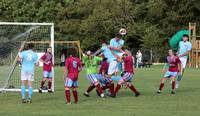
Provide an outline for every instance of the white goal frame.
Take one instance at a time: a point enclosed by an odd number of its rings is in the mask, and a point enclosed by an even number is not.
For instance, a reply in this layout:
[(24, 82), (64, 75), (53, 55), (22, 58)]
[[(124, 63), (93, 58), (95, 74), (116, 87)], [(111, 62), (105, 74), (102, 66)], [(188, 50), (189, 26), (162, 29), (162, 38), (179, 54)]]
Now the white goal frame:
[[(0, 25), (19, 25), (17, 26), (21, 25), (24, 26), (22, 25), (27, 26), (51, 26), (50, 31), (50, 46), (52, 49), (52, 53), (53, 57), (52, 59), (54, 64), (54, 33), (55, 35), (54, 30), (54, 23), (36, 23), (20, 22), (0, 22)], [(7, 77), (7, 79), (3, 88), (0, 88), (0, 92), (13, 91), (21, 91), (21, 89), (7, 89), (6, 87), (6, 83), (7, 85), (9, 81), (9, 77)], [(53, 68), (52, 71), (53, 76), (52, 79), (52, 91), (55, 91), (54, 78), (55, 77), (54, 68), (52, 67)], [(34, 88), (33, 92), (34, 90), (34, 92), (38, 92), (38, 88)], [(15, 64), (15, 62), (12, 63)], [(46, 92), (45, 90), (44, 92)]]

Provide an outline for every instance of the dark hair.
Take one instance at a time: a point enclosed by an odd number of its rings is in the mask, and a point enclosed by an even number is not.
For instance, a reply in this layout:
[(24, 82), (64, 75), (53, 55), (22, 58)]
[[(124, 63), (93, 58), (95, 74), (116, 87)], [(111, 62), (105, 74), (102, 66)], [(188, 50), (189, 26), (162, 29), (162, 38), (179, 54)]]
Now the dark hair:
[(114, 36), (120, 38), (121, 38), (121, 34), (118, 33)]
[(102, 44), (108, 44), (108, 42), (106, 41), (101, 41)]
[(27, 47), (29, 49), (33, 49), (34, 48), (34, 44), (33, 43), (29, 43)]
[(106, 61), (107, 59), (108, 58), (103, 58), (103, 61)]
[(71, 56), (77, 57), (77, 49), (73, 48), (71, 48), (67, 50), (68, 54), (69, 55), (73, 55)]
[(186, 34), (185, 34), (181, 37), (185, 37), (189, 38), (190, 37)]

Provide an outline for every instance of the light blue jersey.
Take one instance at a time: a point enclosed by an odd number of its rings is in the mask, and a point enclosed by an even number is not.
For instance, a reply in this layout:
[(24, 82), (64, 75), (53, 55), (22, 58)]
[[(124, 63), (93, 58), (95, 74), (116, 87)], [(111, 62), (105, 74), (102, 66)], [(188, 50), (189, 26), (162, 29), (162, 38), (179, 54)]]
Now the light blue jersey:
[[(120, 39), (119, 41), (115, 41), (117, 40), (114, 38), (110, 40), (110, 46), (115, 47), (122, 47), (124, 44), (124, 40)], [(121, 52), (114, 50), (113, 49), (114, 53), (118, 54), (121, 53)]]
[(102, 49), (102, 52), (107, 59), (107, 60), (109, 63), (115, 60), (116, 60), (116, 58), (112, 53), (110, 49), (110, 48), (107, 47), (109, 46), (102, 46), (101, 51)]
[[(192, 49), (192, 45), (189, 41), (183, 42), (185, 41), (180, 41), (179, 44), (179, 52), (178, 50), (179, 54), (178, 55), (184, 54), (186, 52), (191, 50)], [(187, 54), (186, 56), (182, 56), (185, 58), (187, 58)]]
[(37, 54), (31, 50), (27, 50), (22, 52), (21, 51), (20, 57), (22, 60), (22, 67), (21, 71), (23, 72), (27, 72), (33, 74), (34, 74), (35, 63), (37, 62), (39, 58)]

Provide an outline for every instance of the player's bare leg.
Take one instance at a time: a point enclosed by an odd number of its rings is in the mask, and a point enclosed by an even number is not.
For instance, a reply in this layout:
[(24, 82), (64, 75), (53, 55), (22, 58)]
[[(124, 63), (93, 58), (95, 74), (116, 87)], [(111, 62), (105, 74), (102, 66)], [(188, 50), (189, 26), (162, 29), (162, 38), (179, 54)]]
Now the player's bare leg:
[(164, 77), (162, 77), (160, 85), (158, 90), (157, 93), (161, 93), (162, 90), (164, 86), (165, 81), (168, 79)]
[(69, 87), (65, 87), (65, 92), (66, 100), (66, 104), (69, 105), (71, 104), (70, 95), (70, 88)]
[(76, 87), (73, 87), (72, 90), (74, 98), (74, 103), (77, 104), (78, 102), (78, 93)]

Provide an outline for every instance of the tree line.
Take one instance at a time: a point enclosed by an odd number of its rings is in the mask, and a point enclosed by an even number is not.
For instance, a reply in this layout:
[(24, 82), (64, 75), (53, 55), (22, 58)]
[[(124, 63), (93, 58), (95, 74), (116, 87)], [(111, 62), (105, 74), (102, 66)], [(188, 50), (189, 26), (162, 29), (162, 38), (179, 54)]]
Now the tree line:
[(86, 50), (87, 49), (95, 50), (93, 49), (100, 47), (101, 40), (105, 40), (109, 41), (118, 32), (121, 27), (126, 28), (128, 32), (125, 38), (124, 38), (126, 42), (125, 47), (143, 49), (152, 49), (154, 56), (158, 60), (164, 56), (168, 52), (162, 52), (167, 49), (168, 49), (167, 42), (170, 37), (179, 29), (188, 29), (188, 22), (195, 22), (199, 25), (200, 15), (200, 4), (199, 0), (0, 0), (0, 21), (4, 21), (9, 22), (9, 21), (24, 22), (51, 22), (55, 23), (55, 40), (81, 40), (81, 47)]

